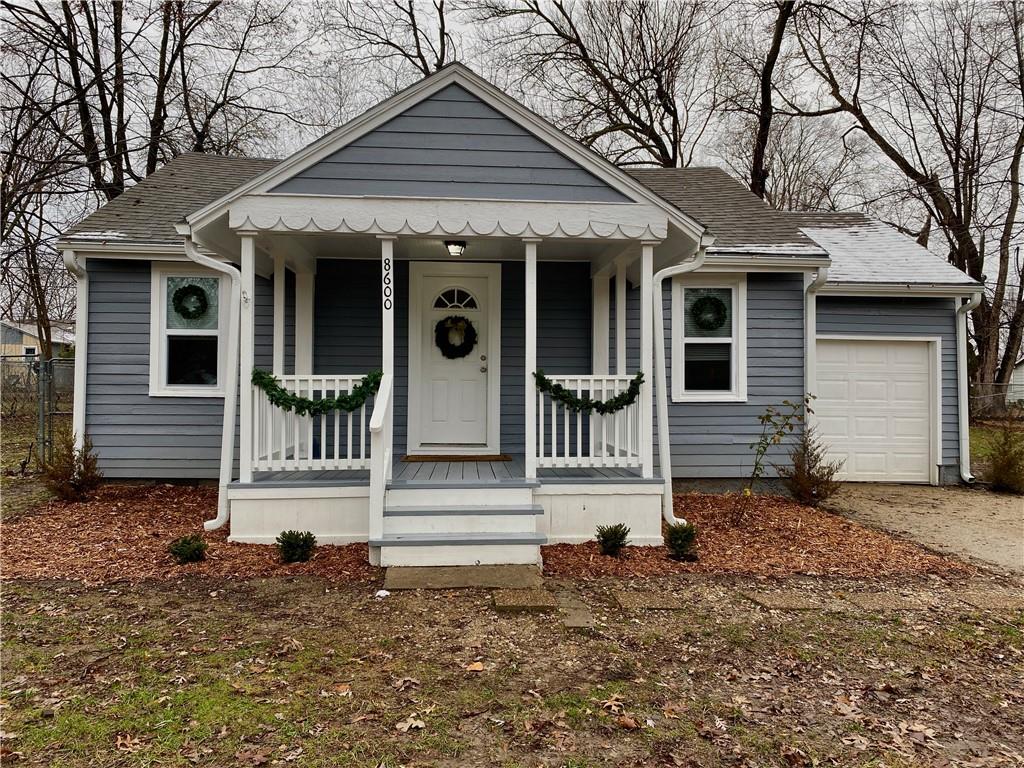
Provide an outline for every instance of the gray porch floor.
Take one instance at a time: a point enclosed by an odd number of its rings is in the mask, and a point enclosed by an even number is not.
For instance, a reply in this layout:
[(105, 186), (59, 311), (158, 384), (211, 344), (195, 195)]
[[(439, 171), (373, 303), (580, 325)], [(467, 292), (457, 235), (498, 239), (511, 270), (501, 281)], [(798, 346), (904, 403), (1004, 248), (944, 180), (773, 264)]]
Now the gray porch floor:
[[(404, 461), (400, 459), (394, 463), (391, 486), (449, 484), (507, 485), (526, 482), (524, 458), (520, 455), (512, 457), (510, 461)], [(255, 472), (253, 478), (253, 484), (282, 486), (291, 485), (320, 486), (355, 486), (369, 484), (369, 470), (307, 470), (303, 471)], [(542, 469), (538, 471), (538, 482), (546, 484), (566, 483), (583, 481), (598, 483), (645, 483), (660, 482), (659, 479), (643, 479), (637, 469), (611, 468), (574, 468), (570, 469)]]

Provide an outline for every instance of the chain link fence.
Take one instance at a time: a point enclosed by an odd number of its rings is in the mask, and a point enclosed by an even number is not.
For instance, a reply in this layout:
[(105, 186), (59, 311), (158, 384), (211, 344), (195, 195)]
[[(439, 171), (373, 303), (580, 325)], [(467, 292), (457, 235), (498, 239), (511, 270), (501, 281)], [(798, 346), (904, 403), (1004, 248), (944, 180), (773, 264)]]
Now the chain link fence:
[(16, 467), (23, 472), (40, 458), (51, 459), (56, 438), (62, 429), (70, 429), (74, 394), (74, 358), (57, 358), (42, 361), (38, 356), (0, 356), (0, 415), (4, 422), (4, 467), (9, 470)]

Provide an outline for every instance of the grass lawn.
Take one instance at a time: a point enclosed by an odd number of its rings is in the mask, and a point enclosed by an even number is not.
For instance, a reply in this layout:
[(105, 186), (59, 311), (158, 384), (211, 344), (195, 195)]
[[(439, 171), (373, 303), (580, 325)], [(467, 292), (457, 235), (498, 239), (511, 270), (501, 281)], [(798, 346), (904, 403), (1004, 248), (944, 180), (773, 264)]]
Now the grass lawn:
[[(90, 589), (68, 583), (8, 582), (4, 590), (3, 750), (19, 753), (21, 764), (46, 766), (143, 765), (486, 765), (515, 766), (818, 764), (910, 766), (924, 764), (1019, 765), (1024, 718), (1024, 615), (992, 615), (952, 602), (911, 614), (817, 611), (768, 612), (738, 592), (764, 584), (648, 583), (646, 589), (677, 594), (689, 609), (628, 614), (610, 596), (622, 582), (601, 582), (575, 586), (599, 622), (585, 635), (564, 629), (556, 614), (498, 615), (484, 591), (397, 593), (375, 600), (375, 585), (345, 586), (305, 577), (244, 581), (200, 579)], [(823, 595), (852, 586), (806, 582), (801, 588)], [(903, 588), (942, 597), (932, 584)]]

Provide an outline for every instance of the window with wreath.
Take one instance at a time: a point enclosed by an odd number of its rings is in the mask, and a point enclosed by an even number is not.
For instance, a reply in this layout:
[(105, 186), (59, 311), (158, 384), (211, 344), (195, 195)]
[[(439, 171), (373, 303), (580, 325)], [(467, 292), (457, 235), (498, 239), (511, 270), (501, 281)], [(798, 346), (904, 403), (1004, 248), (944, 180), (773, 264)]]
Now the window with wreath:
[(745, 302), (745, 281), (739, 279), (717, 282), (677, 280), (673, 300), (673, 340), (672, 395), (675, 400), (686, 401), (746, 399)]
[(223, 393), (223, 332), (221, 318), (222, 279), (218, 276), (174, 271), (154, 265), (153, 291), (154, 295), (150, 371), (150, 392), (157, 395), (218, 395)]

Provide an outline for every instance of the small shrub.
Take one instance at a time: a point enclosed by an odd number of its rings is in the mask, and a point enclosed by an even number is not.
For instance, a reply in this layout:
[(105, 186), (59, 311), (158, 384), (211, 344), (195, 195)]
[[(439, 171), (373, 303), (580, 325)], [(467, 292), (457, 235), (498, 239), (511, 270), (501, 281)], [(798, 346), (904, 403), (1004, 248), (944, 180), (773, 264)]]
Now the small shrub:
[(664, 539), (671, 559), (692, 562), (698, 559), (695, 549), (696, 545), (697, 529), (694, 523), (680, 523), (667, 526)]
[(993, 490), (1018, 494), (1024, 494), (1024, 432), (1010, 419), (1006, 419), (997, 433), (990, 441), (986, 451), (989, 462), (988, 479)]
[(169, 552), (178, 564), (184, 564), (198, 562), (205, 560), (207, 548), (207, 544), (199, 534), (193, 534), (178, 538), (171, 543), (168, 548)]
[(601, 553), (608, 556), (618, 557), (622, 550), (628, 543), (628, 537), (630, 532), (630, 528), (622, 523), (611, 525), (601, 525), (597, 526), (597, 530), (596, 537), (599, 544)]
[(303, 562), (308, 561), (316, 544), (316, 539), (313, 533), (308, 531), (302, 532), (291, 530), (281, 532), (276, 539), (282, 561), (286, 563)]
[(790, 464), (788, 465), (773, 465), (792, 497), (800, 503), (815, 507), (829, 498), (839, 491), (841, 483), (834, 478), (844, 465), (842, 461), (828, 461), (826, 447), (819, 439), (813, 426), (807, 425), (789, 452)]
[(89, 499), (102, 483), (103, 476), (98, 467), (98, 458), (93, 451), (91, 440), (86, 436), (82, 449), (75, 450), (73, 434), (69, 431), (63, 430), (55, 436), (54, 441), (52, 460), (47, 462), (40, 457), (44, 475), (44, 484), (58, 498), (65, 501), (83, 501)]

